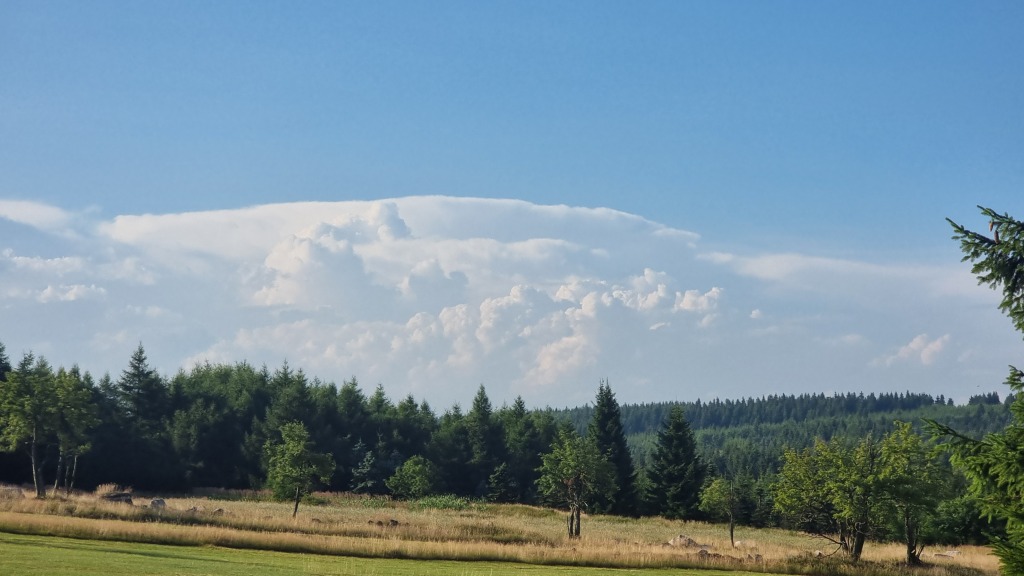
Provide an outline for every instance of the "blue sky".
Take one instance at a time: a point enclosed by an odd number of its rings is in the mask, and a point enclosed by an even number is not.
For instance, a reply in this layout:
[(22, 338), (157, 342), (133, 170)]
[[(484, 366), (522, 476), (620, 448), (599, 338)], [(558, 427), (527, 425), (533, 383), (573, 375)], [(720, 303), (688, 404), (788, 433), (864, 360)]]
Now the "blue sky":
[[(1024, 37), (1024, 7), (1015, 2), (961, 3), (684, 2), (616, 3), (146, 3), (6, 2), (0, 5), (0, 280), (0, 338), (14, 355), (32, 348), (59, 362), (117, 372), (140, 339), (164, 372), (203, 358), (277, 363), (286, 358), (328, 381), (356, 377), (441, 404), (467, 400), (482, 381), (500, 401), (521, 393), (530, 405), (589, 401), (601, 376), (623, 383), (620, 399), (642, 401), (783, 392), (911, 389), (963, 395), (965, 386), (997, 390), (1007, 363), (1019, 361), (1020, 341), (994, 310), (995, 297), (970, 282), (944, 219), (947, 215), (981, 229), (976, 203), (1024, 216)], [(487, 338), (486, 311), (498, 301), (523, 307), (500, 346)], [(445, 337), (405, 356), (396, 348), (416, 318)], [(379, 205), (292, 206), (300, 216), (278, 220), (243, 208), (269, 204), (378, 201)], [(390, 333), (394, 347), (338, 355), (330, 345)], [(593, 325), (581, 322), (587, 294), (609, 303)], [(450, 323), (455, 310), (469, 310), (470, 349)], [(202, 251), (174, 234), (191, 234), (238, 250)], [(580, 369), (537, 375), (545, 354)], [(569, 211), (550, 222), (552, 204), (617, 211)], [(814, 351), (825, 342), (847, 342), (857, 353)], [(311, 276), (310, 265), (351, 271), (347, 276)], [(254, 222), (264, 226), (265, 237), (231, 237)], [(825, 386), (827, 367), (841, 367), (851, 374)], [(666, 310), (640, 302), (660, 289)], [(196, 286), (192, 298), (159, 286)], [(789, 336), (759, 339), (751, 335), (770, 328)], [(349, 296), (324, 296), (349, 281)], [(683, 349), (702, 359), (690, 370)], [(220, 316), (203, 306), (222, 298)], [(319, 288), (296, 292), (299, 278)], [(898, 365), (915, 352), (917, 367)], [(276, 331), (291, 325), (294, 342)]]

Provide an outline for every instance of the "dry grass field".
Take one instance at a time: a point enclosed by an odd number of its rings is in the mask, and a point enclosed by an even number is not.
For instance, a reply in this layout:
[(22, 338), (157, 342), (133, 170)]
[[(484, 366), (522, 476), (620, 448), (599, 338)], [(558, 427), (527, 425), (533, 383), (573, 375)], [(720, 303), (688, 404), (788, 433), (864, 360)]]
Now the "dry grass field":
[[(14, 497), (0, 498), (0, 531), (21, 534), (61, 536), (87, 539), (187, 546), (211, 545), (232, 548), (376, 558), (513, 562), (542, 565), (639, 568), (686, 567), (797, 574), (925, 574), (933, 576), (997, 575), (998, 564), (987, 548), (964, 547), (946, 554), (946, 548), (924, 553), (929, 566), (913, 570), (902, 565), (903, 547), (899, 544), (868, 543), (862, 563), (855, 566), (843, 562), (824, 541), (786, 530), (737, 528), (737, 547), (730, 546), (725, 526), (651, 518), (631, 519), (606, 516), (584, 516), (581, 540), (569, 540), (564, 534), (564, 515), (559, 511), (529, 506), (474, 503), (456, 499), (408, 502), (334, 494), (315, 494), (315, 503), (301, 505), (297, 518), (291, 518), (291, 504), (268, 501), (258, 493), (210, 491), (199, 497), (163, 497), (165, 508), (148, 507), (152, 497), (135, 496), (133, 505), (103, 501), (94, 494), (76, 494), (40, 500)], [(680, 534), (692, 541), (690, 545), (678, 544)]]

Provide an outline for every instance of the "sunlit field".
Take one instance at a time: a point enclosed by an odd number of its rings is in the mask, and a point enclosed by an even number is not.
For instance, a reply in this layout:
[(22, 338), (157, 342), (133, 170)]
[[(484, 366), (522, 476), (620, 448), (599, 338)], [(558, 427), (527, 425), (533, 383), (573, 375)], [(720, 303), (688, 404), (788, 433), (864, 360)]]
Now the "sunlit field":
[[(106, 541), (187, 546), (205, 546), (365, 558), (507, 562), (536, 565), (645, 569), (668, 568), (710, 568), (742, 571), (820, 574), (901, 574), (909, 571), (939, 575), (998, 574), (998, 563), (986, 547), (941, 548), (925, 552), (926, 569), (910, 569), (903, 566), (904, 548), (899, 544), (868, 543), (861, 564), (847, 565), (826, 541), (786, 530), (736, 528), (737, 547), (730, 547), (726, 526), (652, 518), (630, 519), (607, 516), (584, 516), (581, 540), (567, 539), (563, 512), (531, 506), (473, 503), (453, 497), (410, 502), (334, 494), (315, 494), (312, 503), (303, 503), (294, 519), (291, 504), (268, 501), (259, 493), (211, 491), (204, 497), (163, 497), (166, 508), (149, 508), (150, 497), (135, 496), (133, 505), (101, 501), (95, 494), (76, 494), (39, 500), (28, 498), (0, 498), (0, 532)], [(693, 542), (680, 544), (680, 534)]]

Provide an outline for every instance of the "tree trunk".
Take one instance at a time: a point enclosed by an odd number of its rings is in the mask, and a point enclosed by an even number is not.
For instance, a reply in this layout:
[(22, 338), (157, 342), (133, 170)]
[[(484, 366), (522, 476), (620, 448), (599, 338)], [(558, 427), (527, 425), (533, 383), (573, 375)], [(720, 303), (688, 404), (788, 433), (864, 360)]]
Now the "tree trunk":
[(30, 442), (30, 458), (33, 476), (33, 481), (37, 499), (44, 499), (46, 494), (46, 489), (43, 483), (41, 464), (39, 463), (37, 442), (35, 433), (33, 433)]
[(570, 539), (577, 539), (580, 535), (580, 508), (577, 506), (571, 506), (567, 520), (568, 535)]
[(77, 465), (78, 455), (74, 454), (72, 461), (72, 465), (70, 469), (66, 468), (67, 473), (65, 479), (65, 490), (66, 496), (69, 496), (74, 483), (77, 469)]
[(293, 513), (293, 518), (296, 517), (301, 497), (301, 492), (299, 487), (296, 487), (295, 495), (295, 499)]
[(850, 549), (850, 558), (855, 562), (859, 560), (862, 554), (865, 541), (865, 535), (861, 530), (855, 531), (853, 543)]
[(730, 543), (732, 547), (735, 547), (734, 532), (735, 523), (733, 515), (730, 514), (729, 519), (729, 529)]
[(904, 514), (905, 534), (907, 547), (906, 552), (907, 564), (911, 566), (918, 566), (922, 564), (920, 557), (924, 547), (918, 548), (918, 532), (916, 524), (908, 509)]
[(58, 454), (57, 463), (55, 474), (55, 479), (53, 487), (53, 491), (56, 496), (62, 478), (62, 474), (64, 470), (65, 455), (63, 450), (60, 450)]

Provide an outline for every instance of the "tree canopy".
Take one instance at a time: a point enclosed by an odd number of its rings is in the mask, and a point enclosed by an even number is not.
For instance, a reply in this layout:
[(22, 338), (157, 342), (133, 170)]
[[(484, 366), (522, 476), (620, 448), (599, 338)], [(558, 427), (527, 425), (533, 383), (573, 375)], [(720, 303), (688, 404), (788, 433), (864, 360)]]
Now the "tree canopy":
[[(978, 497), (983, 513), (1007, 521), (1006, 536), (995, 541), (995, 549), (1005, 574), (1024, 575), (1024, 372), (1010, 365), (1007, 384), (1016, 395), (1010, 408), (1014, 421), (1002, 431), (989, 434), (980, 440), (969, 437), (947, 425), (932, 422), (935, 432), (946, 439), (953, 461), (970, 479), (972, 493)], [(959, 241), (964, 256), (962, 261), (972, 261), (972, 270), (979, 282), (1002, 292), (1002, 298), (999, 307), (1010, 319), (1016, 329), (1024, 334), (1024, 223), (990, 209), (978, 206), (982, 214), (988, 218), (991, 237), (972, 231), (949, 219), (954, 231), (953, 239)]]

